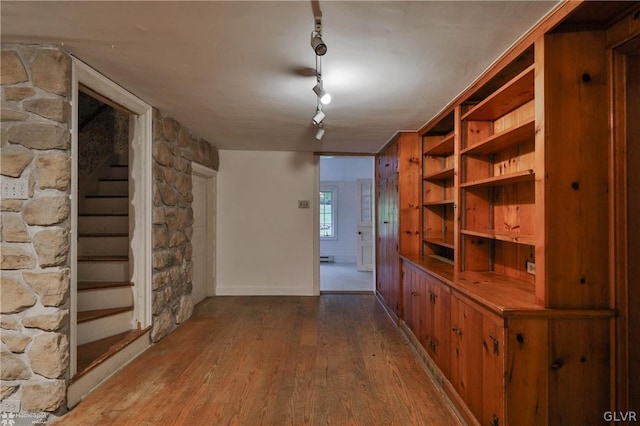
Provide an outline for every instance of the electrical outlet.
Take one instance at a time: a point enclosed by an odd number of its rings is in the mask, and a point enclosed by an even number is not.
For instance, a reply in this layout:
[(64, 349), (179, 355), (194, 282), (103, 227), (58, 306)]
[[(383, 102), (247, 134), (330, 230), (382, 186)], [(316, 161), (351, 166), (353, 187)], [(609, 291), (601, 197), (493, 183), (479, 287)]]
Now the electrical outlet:
[(18, 399), (6, 399), (1, 402), (0, 412), (10, 413), (16, 413), (20, 411), (20, 400)]
[(298, 203), (298, 208), (308, 208), (310, 207), (310, 203), (309, 200), (299, 200)]
[(535, 264), (536, 263), (527, 261), (526, 264), (526, 270), (528, 274), (535, 275), (536, 273)]
[(28, 184), (26, 179), (18, 179), (3, 177), (1, 183), (1, 194), (0, 194), (3, 199), (28, 199)]

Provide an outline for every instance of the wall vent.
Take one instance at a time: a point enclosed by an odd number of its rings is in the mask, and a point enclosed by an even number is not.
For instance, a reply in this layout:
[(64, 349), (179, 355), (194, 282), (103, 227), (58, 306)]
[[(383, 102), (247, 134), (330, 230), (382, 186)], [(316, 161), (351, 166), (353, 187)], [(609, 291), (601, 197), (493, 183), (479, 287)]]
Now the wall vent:
[(320, 256), (320, 262), (323, 263), (334, 263), (334, 256)]

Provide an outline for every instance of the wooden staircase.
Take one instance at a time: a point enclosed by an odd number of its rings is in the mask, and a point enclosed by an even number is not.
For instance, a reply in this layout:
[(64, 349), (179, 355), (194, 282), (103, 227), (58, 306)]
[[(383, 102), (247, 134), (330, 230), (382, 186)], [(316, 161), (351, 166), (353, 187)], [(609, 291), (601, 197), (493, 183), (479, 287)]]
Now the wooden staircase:
[(85, 374), (100, 361), (107, 358), (125, 342), (140, 334), (133, 318), (134, 300), (129, 268), (129, 187), (127, 162), (115, 156), (111, 165), (100, 170), (94, 180), (86, 185), (86, 191), (81, 196), (78, 207), (78, 258), (77, 309), (77, 378)]

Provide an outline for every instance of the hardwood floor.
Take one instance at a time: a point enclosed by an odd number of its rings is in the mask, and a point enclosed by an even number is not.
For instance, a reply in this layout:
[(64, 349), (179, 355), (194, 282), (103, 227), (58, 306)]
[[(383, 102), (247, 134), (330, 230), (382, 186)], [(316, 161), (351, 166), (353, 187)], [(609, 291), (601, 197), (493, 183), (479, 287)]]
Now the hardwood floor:
[(357, 425), (459, 425), (459, 421), (445, 403), (402, 335), (371, 295), (331, 295), (316, 297), (219, 297), (207, 299), (197, 306), (193, 317), (176, 331), (148, 350), (96, 390), (59, 421), (65, 425), (300, 425), (304, 424)]

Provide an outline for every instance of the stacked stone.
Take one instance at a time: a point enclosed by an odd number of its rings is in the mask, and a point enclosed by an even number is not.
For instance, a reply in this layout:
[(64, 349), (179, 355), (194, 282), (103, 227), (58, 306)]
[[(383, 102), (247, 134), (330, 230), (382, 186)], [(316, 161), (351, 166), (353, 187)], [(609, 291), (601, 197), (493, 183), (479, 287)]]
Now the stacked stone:
[(157, 341), (171, 332), (180, 324), (190, 318), (193, 310), (192, 287), (193, 268), (192, 259), (193, 211), (191, 205), (193, 200), (192, 187), (192, 162), (197, 162), (213, 169), (218, 167), (218, 151), (205, 140), (194, 138), (187, 129), (171, 118), (163, 116), (158, 110), (154, 110), (153, 125), (153, 263), (153, 323), (151, 333), (151, 341)]
[(29, 412), (56, 412), (64, 409), (69, 353), (68, 341), (69, 321), (68, 299), (70, 276), (69, 268), (70, 190), (71, 179), (70, 158), (70, 131), (71, 60), (68, 55), (56, 48), (2, 45), (0, 80), (2, 94), (0, 160), (0, 171), (3, 180), (18, 179), (28, 182), (27, 199), (1, 199), (1, 266), (0, 283), (1, 327), (0, 368), (1, 378), (0, 399), (12, 398), (21, 401), (21, 410)]

